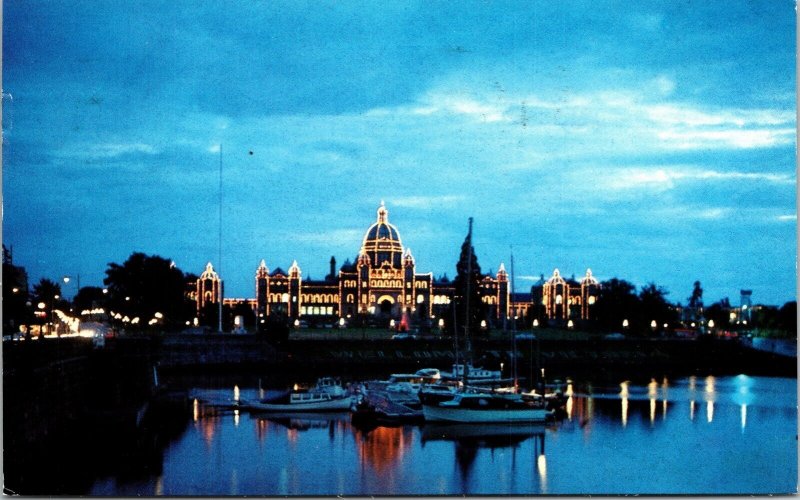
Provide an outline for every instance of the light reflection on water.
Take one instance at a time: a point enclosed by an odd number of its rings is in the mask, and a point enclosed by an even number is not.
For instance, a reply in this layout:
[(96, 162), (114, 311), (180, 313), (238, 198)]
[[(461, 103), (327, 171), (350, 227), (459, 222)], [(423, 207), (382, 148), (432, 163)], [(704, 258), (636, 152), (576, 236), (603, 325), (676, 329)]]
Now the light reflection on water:
[[(797, 465), (796, 380), (741, 377), (664, 380), (639, 386), (626, 381), (608, 390), (575, 384), (568, 385), (567, 416), (559, 423), (546, 426), (454, 426), (430, 425), (354, 429), (347, 414), (293, 415), (266, 418), (210, 406), (194, 400), (187, 430), (163, 452), (163, 471), (149, 479), (128, 483), (118, 478), (98, 479), (92, 495), (398, 495), (651, 493), (655, 494), (790, 493), (796, 490)], [(707, 419), (694, 419), (699, 384), (707, 410)], [(237, 388), (234, 397), (257, 397), (259, 389)], [(661, 418), (656, 419), (656, 406), (661, 406)], [(229, 389), (222, 397), (232, 397)]]

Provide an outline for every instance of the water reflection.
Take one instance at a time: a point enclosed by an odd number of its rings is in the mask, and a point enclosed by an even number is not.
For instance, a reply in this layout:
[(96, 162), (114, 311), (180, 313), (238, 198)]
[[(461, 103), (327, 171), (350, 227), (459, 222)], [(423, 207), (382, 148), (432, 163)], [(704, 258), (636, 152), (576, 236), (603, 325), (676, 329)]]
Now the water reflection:
[(469, 486), (472, 479), (472, 471), (480, 449), (489, 449), (493, 458), (495, 450), (507, 448), (512, 450), (511, 472), (513, 477), (516, 466), (516, 450), (523, 442), (535, 437), (533, 451), (537, 459), (536, 465), (543, 494), (546, 490), (545, 427), (540, 424), (425, 424), (422, 429), (422, 444), (433, 441), (448, 441), (454, 443), (454, 455), (460, 472), (463, 485)]
[(744, 432), (746, 426), (747, 416), (747, 405), (742, 403), (741, 408), (741, 431)]
[(542, 494), (547, 494), (547, 464), (545, 455), (542, 452), (537, 458), (537, 470), (540, 482), (540, 489)]
[(705, 384), (704, 397), (707, 404), (707, 420), (710, 424), (713, 420), (714, 414), (714, 405), (716, 397), (715, 384), (715, 379), (712, 375), (705, 378)]
[(265, 440), (269, 425), (268, 421), (265, 419), (255, 419), (255, 431), (256, 437), (259, 443), (263, 445), (264, 439)]
[(625, 381), (620, 384), (621, 389), (620, 394), (621, 401), (622, 421), (622, 426), (625, 427), (627, 426), (629, 405), (628, 401), (629, 393), (629, 381)]
[(747, 424), (747, 409), (748, 405), (753, 403), (754, 399), (752, 388), (754, 382), (752, 378), (745, 375), (739, 375), (734, 379), (736, 391), (732, 398), (734, 402), (740, 405), (740, 423), (741, 431), (743, 434)]
[(401, 462), (405, 453), (411, 446), (413, 442), (413, 434), (409, 428), (399, 427), (378, 427), (368, 432), (357, 431), (355, 435), (359, 459), (362, 463), (379, 473), (386, 473), (392, 470), (395, 465)]
[(574, 394), (573, 385), (571, 381), (569, 381), (566, 389), (565, 394), (567, 397), (566, 407), (565, 407), (568, 420), (572, 420), (573, 409), (574, 403)]
[[(785, 484), (775, 464), (796, 463), (796, 450), (786, 448), (796, 443), (795, 381), (740, 377), (658, 380), (642, 384), (630, 383), (610, 384), (584, 395), (587, 385), (566, 386), (568, 412), (564, 420), (545, 429), (541, 426), (432, 425), (376, 428), (366, 432), (350, 425), (349, 414), (296, 414), (260, 416), (221, 405), (231, 401), (231, 385), (216, 392), (224, 401), (216, 406), (201, 392), (183, 412), (179, 432), (157, 452), (164, 471), (148, 466), (148, 476), (134, 480), (112, 475), (99, 479), (91, 494), (116, 495), (335, 495), (484, 495), (674, 493), (752, 492)], [(648, 474), (630, 474), (658, 448), (661, 457)], [(702, 402), (706, 402), (709, 425), (691, 423)], [(243, 388), (240, 397), (246, 401), (257, 394), (256, 389)], [(714, 447), (697, 447), (701, 442), (714, 442)], [(597, 463), (605, 464), (602, 472), (593, 469)], [(545, 431), (550, 441), (545, 456)], [(746, 428), (748, 440), (740, 439)], [(682, 405), (687, 404), (689, 420)], [(625, 482), (614, 480), (625, 475)]]
[(650, 421), (651, 427), (654, 423), (656, 410), (656, 401), (658, 393), (658, 385), (655, 379), (651, 379), (650, 383), (648, 385), (648, 397), (650, 404)]

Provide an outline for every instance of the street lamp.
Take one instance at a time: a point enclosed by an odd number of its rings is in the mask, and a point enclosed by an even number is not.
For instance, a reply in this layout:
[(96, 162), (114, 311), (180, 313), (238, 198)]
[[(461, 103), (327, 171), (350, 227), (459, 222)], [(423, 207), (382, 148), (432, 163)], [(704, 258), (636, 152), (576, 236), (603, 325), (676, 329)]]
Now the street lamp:
[[(46, 318), (46, 314), (44, 311), (45, 307), (46, 309), (46, 304), (44, 302), (40, 302), (36, 305), (39, 310), (39, 317), (44, 318), (42, 319)], [(44, 319), (40, 324), (39, 334), (39, 338), (43, 338), (44, 336), (43, 328), (44, 326)]]

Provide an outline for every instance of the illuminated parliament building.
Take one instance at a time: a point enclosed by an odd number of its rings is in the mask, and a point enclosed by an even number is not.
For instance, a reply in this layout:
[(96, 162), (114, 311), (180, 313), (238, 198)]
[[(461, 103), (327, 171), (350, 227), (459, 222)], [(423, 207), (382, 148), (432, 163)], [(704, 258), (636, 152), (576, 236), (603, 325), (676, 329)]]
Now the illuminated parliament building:
[[(453, 284), (445, 277), (435, 279), (432, 273), (419, 273), (411, 249), (404, 247), (398, 229), (390, 223), (386, 206), (382, 201), (377, 210), (377, 219), (366, 231), (355, 262), (346, 261), (337, 271), (335, 257), (330, 258), (330, 273), (322, 280), (303, 280), (301, 268), (295, 260), (286, 272), (280, 266), (270, 271), (265, 261), (261, 261), (255, 272), (254, 284), (255, 298), (241, 299), (223, 299), (223, 304), (230, 307), (247, 305), (260, 323), (273, 314), (280, 314), (295, 320), (306, 320), (310, 323), (349, 323), (353, 317), (373, 318), (377, 324), (406, 320), (412, 323), (443, 324), (435, 321), (446, 317), (455, 292)], [(485, 275), (480, 282), (481, 296), (486, 308), (488, 325), (503, 327), (509, 318), (539, 317), (557, 322), (572, 319), (592, 319), (592, 306), (596, 300), (599, 284), (590, 271), (579, 281), (563, 279), (557, 269), (549, 280), (542, 279), (533, 286), (530, 293), (511, 293), (508, 274), (501, 263), (495, 276)], [(193, 295), (197, 304), (198, 317), (210, 304), (218, 305), (219, 298), (223, 296), (223, 282), (210, 262), (197, 281)]]

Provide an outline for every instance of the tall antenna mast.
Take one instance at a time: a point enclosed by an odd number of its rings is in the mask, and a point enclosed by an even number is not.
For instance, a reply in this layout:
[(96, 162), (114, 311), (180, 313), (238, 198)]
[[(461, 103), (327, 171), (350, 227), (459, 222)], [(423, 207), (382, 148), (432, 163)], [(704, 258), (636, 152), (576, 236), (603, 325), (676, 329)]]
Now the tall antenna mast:
[(222, 314), (223, 308), (223, 297), (221, 273), (222, 249), (222, 178), (222, 169), (223, 165), (222, 156), (222, 145), (220, 142), (219, 153), (219, 223), (218, 246), (218, 276), (220, 276), (218, 288), (218, 332), (222, 334), (223, 330)]
[[(516, 316), (514, 316), (512, 324), (512, 353), (513, 359), (512, 372), (515, 391), (518, 385), (517, 357), (516, 340)], [(511, 280), (511, 292), (509, 295), (508, 300), (509, 306), (511, 306), (515, 289), (515, 276), (514, 267), (513, 244), (510, 248)]]

